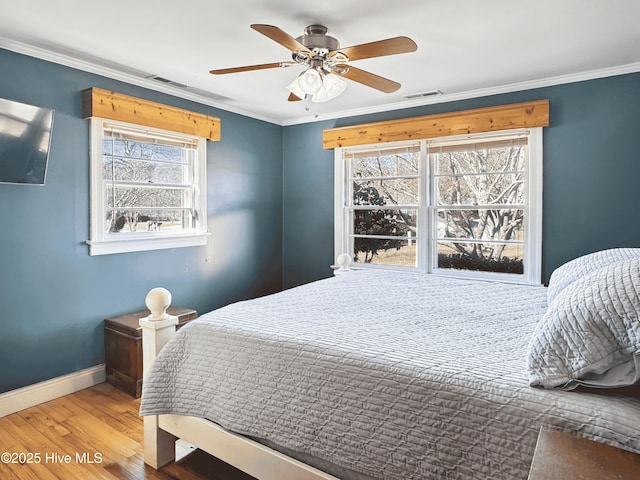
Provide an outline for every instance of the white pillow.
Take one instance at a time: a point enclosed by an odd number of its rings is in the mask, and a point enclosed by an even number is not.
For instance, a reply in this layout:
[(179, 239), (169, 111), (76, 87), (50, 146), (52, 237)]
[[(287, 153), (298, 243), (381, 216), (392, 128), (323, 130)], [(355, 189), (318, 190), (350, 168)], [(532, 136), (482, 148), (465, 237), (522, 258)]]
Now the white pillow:
[(531, 386), (571, 389), (580, 384), (595, 387), (613, 387), (633, 384), (640, 379), (640, 256), (632, 259), (612, 264), (594, 271), (568, 285), (553, 301), (538, 324), (530, 341), (527, 358), (527, 372)]
[(547, 300), (549, 304), (554, 300), (557, 295), (569, 285), (580, 278), (598, 269), (617, 262), (633, 258), (640, 257), (640, 248), (614, 248), (591, 253), (577, 258), (566, 263), (554, 270), (550, 278), (547, 291)]

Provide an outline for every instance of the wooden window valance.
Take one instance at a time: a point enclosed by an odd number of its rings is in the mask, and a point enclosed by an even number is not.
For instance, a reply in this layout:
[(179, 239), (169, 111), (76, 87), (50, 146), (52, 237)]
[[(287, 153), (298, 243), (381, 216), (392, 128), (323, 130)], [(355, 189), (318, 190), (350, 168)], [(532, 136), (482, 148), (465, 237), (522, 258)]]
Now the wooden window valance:
[(549, 125), (549, 100), (540, 100), (529, 102), (439, 114), (358, 125), (324, 130), (323, 135), (323, 148), (328, 149), (360, 145), (367, 145), (388, 142), (425, 139), (459, 135), (490, 132), (523, 128), (543, 127)]
[(93, 87), (82, 91), (82, 112), (83, 118), (96, 117), (177, 132), (200, 137), (215, 141), (220, 140), (220, 118), (210, 116), (125, 95)]

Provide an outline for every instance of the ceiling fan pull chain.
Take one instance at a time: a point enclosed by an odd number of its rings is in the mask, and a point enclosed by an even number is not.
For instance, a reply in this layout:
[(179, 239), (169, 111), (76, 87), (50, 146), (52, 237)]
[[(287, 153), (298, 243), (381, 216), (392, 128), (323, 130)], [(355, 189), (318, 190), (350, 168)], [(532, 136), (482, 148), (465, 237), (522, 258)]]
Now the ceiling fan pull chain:
[[(307, 94), (304, 99), (305, 103), (305, 111), (309, 112), (310, 110), (311, 112), (311, 107), (312, 103), (315, 107), (315, 104), (312, 99), (312, 95)], [(318, 118), (319, 114), (316, 110), (314, 113), (313, 111), (314, 118)]]

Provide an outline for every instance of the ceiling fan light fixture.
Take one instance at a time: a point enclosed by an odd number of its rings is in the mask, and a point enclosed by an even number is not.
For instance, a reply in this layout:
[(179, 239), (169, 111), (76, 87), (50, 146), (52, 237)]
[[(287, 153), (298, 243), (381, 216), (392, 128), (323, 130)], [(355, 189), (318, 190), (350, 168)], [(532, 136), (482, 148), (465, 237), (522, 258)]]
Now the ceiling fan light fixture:
[(347, 83), (337, 75), (332, 73), (329, 73), (325, 75), (324, 74), (321, 88), (312, 97), (312, 101), (316, 103), (322, 103), (334, 99), (343, 93), (346, 89)]
[(299, 77), (296, 77), (286, 88), (290, 93), (301, 99), (305, 99), (306, 95), (306, 93), (300, 88), (299, 83)]
[(326, 73), (314, 68), (309, 68), (297, 77), (286, 87), (289, 92), (301, 99), (307, 99), (315, 103), (322, 103), (334, 99), (344, 92), (347, 86), (347, 82), (342, 79), (339, 75), (332, 73)]
[(322, 88), (323, 84), (323, 80), (321, 75), (317, 69), (313, 68), (309, 68), (302, 73), (297, 79), (298, 85), (301, 90), (306, 94), (312, 95), (318, 92)]

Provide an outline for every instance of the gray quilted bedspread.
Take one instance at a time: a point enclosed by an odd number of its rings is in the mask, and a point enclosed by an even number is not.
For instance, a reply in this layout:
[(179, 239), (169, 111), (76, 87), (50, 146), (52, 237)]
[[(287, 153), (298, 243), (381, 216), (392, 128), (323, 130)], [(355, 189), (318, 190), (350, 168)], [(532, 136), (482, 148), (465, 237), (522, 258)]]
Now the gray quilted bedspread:
[(374, 478), (405, 480), (414, 479), (526, 479), (540, 426), (549, 425), (640, 453), (640, 401), (620, 395), (548, 390), (529, 387), (525, 366), (527, 344), (546, 307), (546, 288), (437, 277), (410, 273), (357, 271), (261, 298), (233, 304), (204, 315), (180, 330), (161, 352), (144, 381), (141, 415), (171, 413), (209, 418), (231, 431), (267, 440), (285, 448), (322, 459)]

